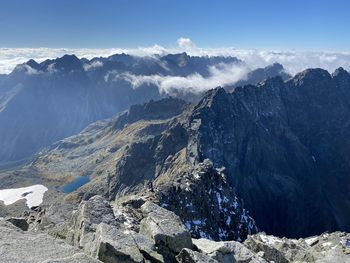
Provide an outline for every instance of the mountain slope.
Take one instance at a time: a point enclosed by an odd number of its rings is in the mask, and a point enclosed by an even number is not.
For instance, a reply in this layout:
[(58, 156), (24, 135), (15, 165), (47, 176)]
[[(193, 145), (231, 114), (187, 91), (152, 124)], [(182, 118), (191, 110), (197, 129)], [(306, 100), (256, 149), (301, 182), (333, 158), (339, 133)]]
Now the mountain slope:
[[(3, 184), (11, 183), (18, 178), (30, 178), (34, 175), (46, 185), (59, 188), (81, 176), (90, 176), (90, 181), (67, 196), (67, 200), (74, 202), (99, 194), (111, 200), (136, 193), (147, 193), (172, 210), (178, 212), (196, 235), (201, 236), (200, 231), (216, 239), (237, 238), (245, 235), (255, 228), (248, 228), (240, 235), (238, 229), (231, 231), (241, 219), (224, 212), (236, 208), (235, 199), (242, 199), (245, 207), (256, 221), (259, 228), (272, 234), (294, 237), (318, 234), (326, 230), (349, 230), (350, 221), (349, 168), (350, 74), (340, 68), (332, 75), (322, 69), (309, 69), (284, 82), (280, 77), (269, 79), (256, 86), (250, 85), (236, 88), (231, 94), (220, 88), (208, 92), (199, 103), (192, 105), (178, 99), (167, 99), (131, 107), (129, 111), (113, 119), (92, 124), (78, 135), (62, 140), (37, 156), (34, 161), (22, 169), (1, 174)], [(236, 223), (229, 228), (223, 228), (225, 221), (209, 219), (217, 223), (214, 233), (201, 222), (210, 218), (209, 207), (215, 207), (214, 215)], [(221, 189), (217, 196), (212, 197), (213, 189)], [(202, 202), (196, 199), (200, 196), (207, 196)], [(184, 206), (186, 196), (192, 201)], [(203, 177), (197, 175), (204, 166)], [(188, 209), (192, 204), (194, 213), (190, 213)], [(207, 202), (205, 210), (200, 208)], [(224, 205), (220, 200), (228, 200)], [(239, 215), (246, 213), (241, 209)]]
[(190, 120), (197, 128), (192, 137), (193, 150), (189, 157), (194, 163), (207, 158), (211, 159), (216, 167), (226, 166), (229, 179), (261, 228), (270, 233), (295, 237), (309, 235), (328, 230), (343, 229), (348, 230), (350, 220), (349, 207), (349, 185), (350, 175), (348, 151), (350, 145), (348, 139), (350, 115), (348, 100), (350, 89), (349, 74), (340, 68), (332, 77), (327, 71), (319, 69), (305, 70), (285, 83), (279, 78), (270, 79), (258, 86), (248, 86), (236, 89), (231, 95), (220, 89), (209, 93), (196, 107)]
[[(204, 78), (210, 75), (210, 68), (225, 65), (243, 65), (243, 62), (233, 57), (195, 57), (182, 53), (156, 57), (136, 57), (124, 54), (117, 54), (107, 58), (79, 59), (73, 55), (66, 55), (60, 58), (48, 60), (41, 63), (32, 60), (17, 66), (11, 74), (0, 76), (0, 167), (28, 159), (35, 153), (56, 141), (77, 133), (89, 124), (100, 119), (109, 118), (135, 104), (169, 96), (153, 84), (145, 83), (136, 88), (125, 78), (125, 74), (131, 74), (135, 76), (154, 76), (187, 77), (195, 74)], [(188, 92), (184, 90), (173, 90), (172, 95), (191, 101), (198, 101), (202, 94)], [(267, 75), (266, 74), (249, 74), (244, 83), (254, 83)], [(282, 74), (282, 71), (266, 69), (267, 74)]]
[(157, 58), (141, 58), (124, 55), (115, 55), (108, 58), (96, 58), (89, 61), (85, 59), (79, 59), (73, 55), (68, 55), (52, 60), (47, 60), (39, 64), (33, 60), (17, 66), (12, 73), (1, 77), (0, 86), (0, 165), (8, 162), (21, 160), (29, 157), (39, 150), (58, 140), (74, 134), (80, 131), (89, 124), (100, 119), (108, 118), (126, 109), (133, 104), (140, 103), (154, 99), (158, 99), (167, 94), (161, 94), (155, 85), (144, 85), (135, 89), (127, 81), (117, 77), (124, 72), (130, 72), (136, 74), (159, 74), (184, 76), (198, 72), (202, 74), (207, 74), (208, 67), (217, 63), (238, 63), (238, 59), (217, 57), (211, 58), (191, 57), (184, 53)]

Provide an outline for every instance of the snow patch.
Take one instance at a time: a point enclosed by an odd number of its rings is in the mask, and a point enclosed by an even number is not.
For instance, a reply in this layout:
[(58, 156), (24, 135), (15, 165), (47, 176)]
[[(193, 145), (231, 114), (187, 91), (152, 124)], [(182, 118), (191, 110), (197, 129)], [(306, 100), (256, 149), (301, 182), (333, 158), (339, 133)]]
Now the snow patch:
[(5, 205), (10, 205), (18, 201), (18, 200), (25, 199), (26, 201), (26, 205), (30, 208), (34, 206), (38, 206), (42, 203), (44, 194), (48, 189), (48, 188), (42, 185), (33, 185), (28, 187), (18, 188), (6, 189), (0, 190), (0, 201), (3, 201)]

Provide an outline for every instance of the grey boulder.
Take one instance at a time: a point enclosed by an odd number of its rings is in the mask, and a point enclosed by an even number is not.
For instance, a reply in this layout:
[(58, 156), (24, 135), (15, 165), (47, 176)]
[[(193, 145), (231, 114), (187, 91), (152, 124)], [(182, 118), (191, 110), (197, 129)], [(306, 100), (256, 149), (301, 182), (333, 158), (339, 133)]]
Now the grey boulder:
[(0, 219), (0, 263), (20, 263), (27, 262), (25, 263), (52, 262), (75, 262), (92, 263), (101, 262), (88, 256), (81, 255), (82, 251), (69, 245), (62, 240), (56, 239), (45, 233), (36, 233), (24, 231), (8, 222)]
[(75, 246), (82, 248), (88, 244), (92, 242), (94, 232), (95, 232), (98, 224), (103, 223), (111, 225), (116, 225), (116, 221), (113, 212), (113, 210), (108, 201), (102, 197), (97, 195), (92, 197), (86, 201), (82, 201), (79, 206), (78, 210), (74, 211), (71, 220), (69, 224), (69, 228), (66, 236), (67, 241)]
[(121, 262), (140, 263), (145, 261), (144, 255), (153, 262), (163, 262), (163, 257), (156, 252), (153, 243), (145, 237), (135, 232), (128, 230), (122, 230), (114, 226), (109, 225), (102, 223), (98, 225), (93, 243), (89, 249), (90, 255), (104, 262), (115, 263)]
[(194, 251), (193, 251), (189, 249), (185, 248), (181, 250), (181, 252), (176, 257), (177, 262), (182, 263), (218, 263), (218, 261), (204, 254)]
[(154, 241), (156, 245), (168, 248), (171, 251), (177, 254), (184, 248), (192, 248), (193, 246), (190, 234), (185, 228), (181, 221), (179, 217), (172, 212), (165, 209), (151, 202), (148, 201), (140, 207), (144, 217), (140, 224), (140, 233), (150, 238)]
[(103, 223), (98, 225), (97, 230), (95, 235), (95, 239), (90, 250), (91, 256), (99, 259), (104, 262), (126, 262), (139, 263), (143, 262), (143, 256), (140, 252), (132, 236), (124, 233), (117, 228)]
[(234, 241), (223, 241), (217, 242), (206, 239), (193, 239), (194, 244), (198, 250), (198, 251), (211, 257), (219, 262), (226, 263), (234, 262), (241, 263), (267, 263), (267, 261), (262, 258), (251, 251), (242, 244), (238, 242)]
[(244, 245), (254, 252), (262, 251), (264, 255), (263, 256), (266, 260), (283, 263), (298, 262), (333, 263), (331, 262), (346, 263), (350, 262), (350, 247), (346, 246), (350, 238), (350, 234), (339, 232), (335, 232), (333, 233), (325, 233), (318, 236), (296, 239), (279, 238), (261, 233), (251, 236), (244, 242)]

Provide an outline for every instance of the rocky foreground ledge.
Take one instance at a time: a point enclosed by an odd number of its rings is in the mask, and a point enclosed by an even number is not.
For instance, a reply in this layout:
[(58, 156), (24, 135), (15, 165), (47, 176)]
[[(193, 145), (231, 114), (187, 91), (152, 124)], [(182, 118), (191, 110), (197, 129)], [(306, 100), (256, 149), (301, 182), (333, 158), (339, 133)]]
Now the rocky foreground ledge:
[(152, 202), (141, 197), (133, 197), (117, 205), (110, 203), (100, 196), (94, 196), (87, 201), (83, 201), (73, 213), (70, 220), (56, 225), (43, 210), (39, 209), (26, 217), (20, 218), (1, 218), (0, 223), (0, 262), (87, 262), (134, 262), (138, 263), (145, 262), (237, 262), (243, 263), (288, 262), (350, 262), (350, 234), (338, 232), (302, 239), (292, 239), (280, 238), (260, 233), (248, 236), (244, 243), (233, 241), (221, 241), (217, 242), (207, 239), (194, 239), (183, 224), (179, 217), (172, 212)]

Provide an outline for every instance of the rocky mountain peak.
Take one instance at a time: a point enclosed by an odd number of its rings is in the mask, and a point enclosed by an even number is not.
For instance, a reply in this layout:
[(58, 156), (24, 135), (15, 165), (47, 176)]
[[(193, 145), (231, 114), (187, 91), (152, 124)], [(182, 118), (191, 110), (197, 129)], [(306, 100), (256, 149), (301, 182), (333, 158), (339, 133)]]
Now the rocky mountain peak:
[[(249, 84), (256, 85), (266, 80), (267, 79), (272, 78), (277, 76), (281, 77), (284, 81), (291, 78), (291, 75), (287, 73), (282, 65), (278, 63), (274, 63), (263, 68), (259, 68), (255, 69), (247, 74), (246, 78), (239, 81), (235, 84), (235, 87), (244, 86)], [(234, 90), (234, 88), (231, 88), (230, 91)]]
[(112, 55), (107, 58), (109, 61), (118, 62), (119, 62), (123, 63), (127, 65), (131, 65), (131, 64), (136, 62), (137, 61), (137, 57), (129, 55), (129, 54), (122, 53), (120, 54), (116, 54)]
[(40, 64), (35, 61), (36, 60), (31, 59), (27, 61), (26, 64), (32, 68), (38, 70), (42, 69), (41, 68)]
[(301, 85), (306, 84), (304, 85), (311, 86), (309, 85), (313, 86), (318, 84), (316, 83), (323, 83), (323, 82), (331, 79), (331, 77), (330, 73), (326, 70), (319, 68), (313, 68), (311, 69), (307, 69), (295, 75), (296, 76), (292, 79), (294, 83)]
[(341, 75), (339, 76), (344, 75), (349, 76), (349, 72), (344, 69), (343, 67), (341, 67), (337, 68), (333, 73), (332, 76), (336, 76)]
[(230, 97), (229, 93), (226, 92), (224, 88), (220, 87), (218, 87), (214, 89), (207, 92), (204, 96), (202, 100), (200, 101), (196, 107), (197, 108), (208, 107), (212, 107), (218, 104), (219, 106), (220, 104), (222, 105), (226, 103), (229, 103)]
[(83, 69), (82, 63), (79, 58), (74, 55), (64, 55), (64, 56), (55, 60), (55, 68), (66, 72), (75, 71), (82, 71)]
[(188, 64), (190, 57), (186, 52), (182, 52), (184, 53), (170, 54), (166, 55), (163, 59), (169, 63), (171, 64), (173, 63), (177, 65), (178, 67), (182, 68), (188, 66)]
[(284, 70), (284, 69), (283, 65), (277, 62), (275, 63), (274, 63), (266, 67), (267, 70), (273, 70), (280, 71)]
[(344, 69), (345, 68), (340, 67), (333, 72), (332, 77), (341, 85), (346, 85), (346, 83), (350, 83), (350, 76), (349, 72)]

